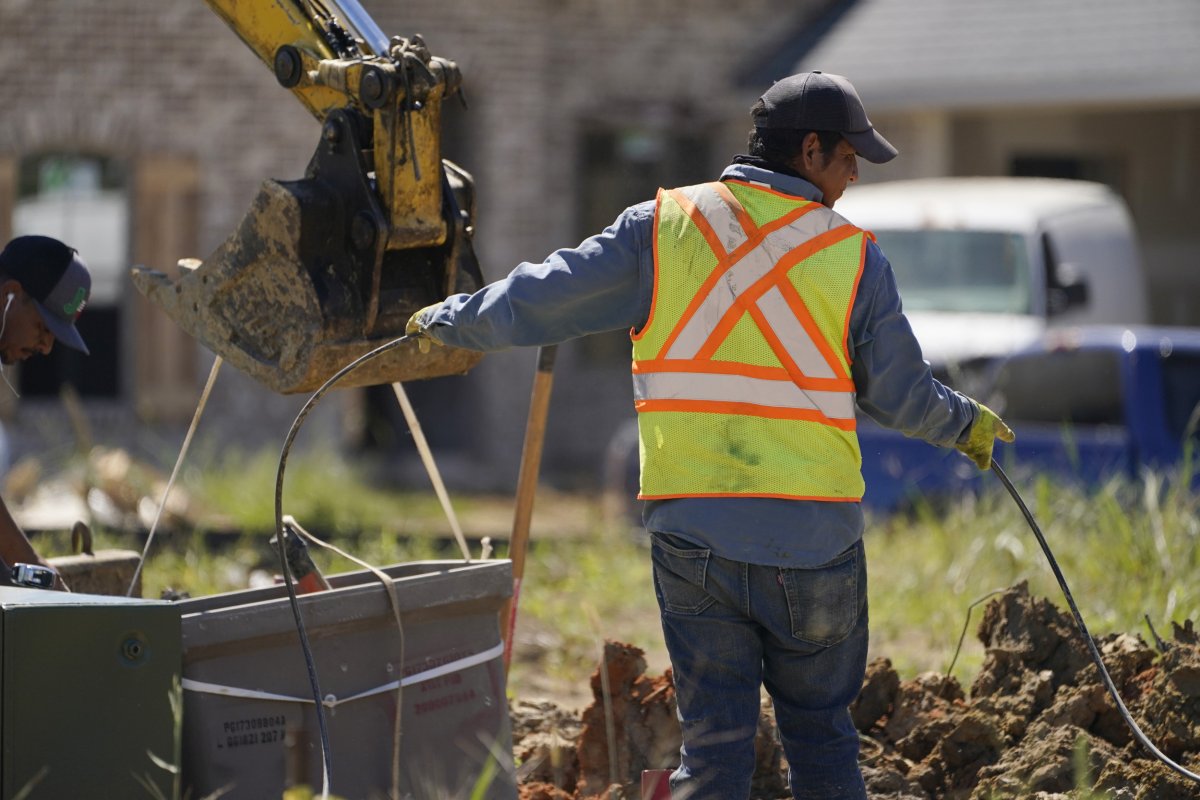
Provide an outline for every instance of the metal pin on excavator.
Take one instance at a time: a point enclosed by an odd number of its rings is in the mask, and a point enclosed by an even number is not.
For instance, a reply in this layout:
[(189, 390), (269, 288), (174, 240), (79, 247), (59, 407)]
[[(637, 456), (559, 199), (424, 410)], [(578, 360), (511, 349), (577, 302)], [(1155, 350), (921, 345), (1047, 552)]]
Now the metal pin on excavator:
[[(152, 269), (136, 268), (132, 277), (138, 289), (211, 350), (278, 393), (310, 392), (354, 358), (404, 333), (404, 324), (413, 312), (452, 293), (477, 289), (483, 281), (472, 247), (474, 208), (472, 176), (440, 158), (440, 104), (460, 90), (461, 76), (454, 62), (432, 56), (420, 37), (389, 39), (355, 0), (273, 0), (251, 3), (234, 0), (205, 0), (322, 124), (319, 143), (302, 180), (266, 180), (235, 232), (204, 261), (182, 260), (178, 281)], [(362, 386), (465, 372), (479, 360), (478, 354), (446, 347), (421, 356), (414, 344), (397, 348), (350, 376), (341, 386)]]

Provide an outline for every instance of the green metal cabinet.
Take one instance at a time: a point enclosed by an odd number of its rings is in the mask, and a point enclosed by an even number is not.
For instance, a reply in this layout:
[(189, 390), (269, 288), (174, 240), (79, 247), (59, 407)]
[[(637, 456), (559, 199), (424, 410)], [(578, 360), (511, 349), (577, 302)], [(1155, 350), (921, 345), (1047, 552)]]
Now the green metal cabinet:
[(169, 764), (175, 760), (175, 723), (169, 695), (176, 689), (181, 669), (181, 630), (178, 610), (169, 602), (0, 587), (0, 799), (9, 800), (31, 785), (30, 798), (76, 798), (125, 800), (154, 796), (141, 781), (149, 781), (170, 798), (173, 775), (153, 761), (150, 754)]

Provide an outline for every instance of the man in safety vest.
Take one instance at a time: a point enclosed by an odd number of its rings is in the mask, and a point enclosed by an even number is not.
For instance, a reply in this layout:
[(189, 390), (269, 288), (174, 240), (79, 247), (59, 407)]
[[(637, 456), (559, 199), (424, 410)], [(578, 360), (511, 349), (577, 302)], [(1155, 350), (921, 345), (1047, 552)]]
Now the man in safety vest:
[(538, 264), (522, 263), (509, 276), (470, 295), (457, 295), (413, 315), (408, 331), (437, 343), (482, 350), (554, 343), (591, 333), (628, 328), (632, 337), (634, 394), (641, 440), (641, 486), (665, 641), (672, 663), (683, 738), (680, 764), (671, 777), (672, 797), (730, 800), (748, 797), (762, 686), (771, 694), (795, 798), (866, 798), (849, 706), (861, 688), (867, 656), (868, 626), (861, 459), (855, 427), (856, 406), (882, 424), (941, 446), (957, 446), (982, 469), (988, 468), (995, 438), (1012, 441), (1012, 432), (989, 409), (935, 381), (903, 313), (893, 271), (872, 237), (831, 210), (849, 183), (857, 179), (857, 158), (886, 163), (898, 152), (874, 129), (852, 84), (841, 76), (813, 71), (779, 80), (754, 104), (748, 155), (736, 157), (715, 182), (660, 191), (656, 200), (629, 207), (607, 230)]

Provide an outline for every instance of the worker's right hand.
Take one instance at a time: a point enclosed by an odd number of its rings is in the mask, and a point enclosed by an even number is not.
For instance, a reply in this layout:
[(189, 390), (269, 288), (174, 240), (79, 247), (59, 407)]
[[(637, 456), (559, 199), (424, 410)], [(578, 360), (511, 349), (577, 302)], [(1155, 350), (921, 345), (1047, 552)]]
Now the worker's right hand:
[(966, 439), (956, 444), (956, 448), (972, 460), (980, 470), (990, 469), (994, 444), (996, 439), (1006, 442), (1013, 442), (1015, 438), (1013, 431), (993, 412), (985, 405), (972, 400), (976, 408), (975, 419), (970, 428)]
[(35, 563), (40, 566), (50, 570), (54, 576), (54, 581), (50, 589), (65, 592), (71, 592), (69, 587), (56, 567), (55, 567), (44, 557), (38, 556)]
[(417, 340), (419, 351), (424, 354), (430, 352), (430, 343), (441, 345), (429, 332), (429, 320), (435, 311), (441, 307), (441, 302), (423, 308), (414, 313), (407, 322), (405, 330), (406, 335)]

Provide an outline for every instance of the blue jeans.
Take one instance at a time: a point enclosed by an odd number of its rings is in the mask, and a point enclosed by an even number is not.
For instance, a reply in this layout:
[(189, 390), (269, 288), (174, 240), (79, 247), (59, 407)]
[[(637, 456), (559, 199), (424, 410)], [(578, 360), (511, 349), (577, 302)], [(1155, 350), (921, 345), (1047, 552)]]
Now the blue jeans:
[(765, 686), (773, 700), (780, 738), (790, 767), (789, 785), (796, 800), (865, 800), (866, 793), (858, 762), (858, 736), (847, 708), (860, 691), (865, 671), (868, 635), (866, 562), (861, 540), (825, 565), (810, 569), (767, 567), (725, 559), (673, 535), (652, 533), (652, 552), (655, 585), (666, 645), (672, 662), (682, 734), (681, 763), (670, 780), (674, 800), (740, 800), (748, 797), (754, 766), (754, 741), (760, 709), (760, 687)]

